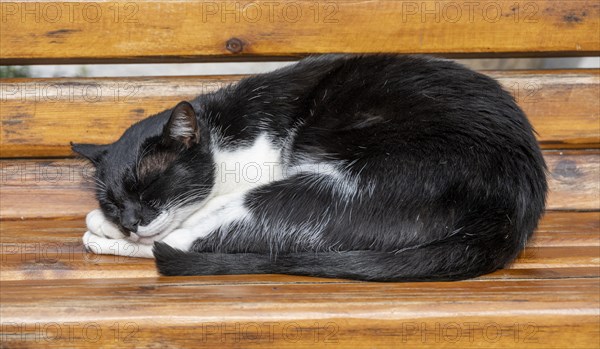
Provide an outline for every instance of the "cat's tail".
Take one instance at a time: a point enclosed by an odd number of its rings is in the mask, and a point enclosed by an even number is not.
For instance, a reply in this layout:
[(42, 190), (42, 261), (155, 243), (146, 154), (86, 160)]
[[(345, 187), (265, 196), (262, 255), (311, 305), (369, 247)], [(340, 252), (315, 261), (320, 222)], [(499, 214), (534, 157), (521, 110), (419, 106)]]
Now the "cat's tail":
[(381, 252), (368, 250), (329, 252), (305, 252), (285, 254), (274, 257), (265, 254), (239, 253), (234, 254), (186, 252), (173, 248), (163, 243), (155, 243), (154, 253), (158, 270), (163, 275), (171, 276), (190, 275), (257, 274), (287, 274), (378, 281), (443, 281), (467, 279), (491, 272), (503, 266), (506, 261), (498, 261), (493, 257), (503, 255), (500, 251), (494, 253), (479, 244), (467, 244), (460, 242), (428, 245), (394, 252)]

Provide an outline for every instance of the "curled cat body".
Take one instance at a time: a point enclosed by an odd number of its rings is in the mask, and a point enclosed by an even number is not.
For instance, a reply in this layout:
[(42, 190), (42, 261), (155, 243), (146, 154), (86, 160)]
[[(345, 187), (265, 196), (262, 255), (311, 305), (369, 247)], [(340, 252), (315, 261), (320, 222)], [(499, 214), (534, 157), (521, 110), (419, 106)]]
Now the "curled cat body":
[(202, 95), (132, 125), (117, 142), (107, 145), (74, 144), (72, 149), (95, 163), (99, 208), (88, 215), (84, 244), (91, 252), (154, 258), (162, 275), (202, 275), (276, 273), (383, 281), (461, 280), (491, 272), (509, 264), (526, 245), (544, 211), (547, 190), (546, 167), (530, 123), (512, 98), (495, 80), (450, 61), (424, 56), (372, 55), (328, 55), (308, 58), (275, 71), (250, 77), (216, 91)]

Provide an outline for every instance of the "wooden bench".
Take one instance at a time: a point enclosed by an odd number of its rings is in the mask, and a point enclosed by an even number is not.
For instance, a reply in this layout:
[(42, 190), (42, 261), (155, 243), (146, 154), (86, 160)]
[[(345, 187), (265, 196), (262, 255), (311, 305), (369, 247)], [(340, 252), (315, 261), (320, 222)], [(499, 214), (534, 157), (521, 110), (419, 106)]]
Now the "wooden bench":
[[(599, 344), (600, 270), (600, 74), (597, 70), (486, 71), (512, 91), (538, 132), (548, 166), (551, 190), (547, 211), (534, 240), (511, 267), (473, 280), (445, 283), (372, 283), (276, 275), (159, 278), (151, 260), (85, 254), (81, 245), (85, 214), (96, 206), (90, 182), (92, 167), (72, 155), (68, 142), (112, 142), (132, 123), (190, 97), (240, 79), (236, 76), (190, 77), (12, 79), (1, 80), (0, 241), (0, 347), (35, 347), (267, 347), (289, 348), (323, 346), (357, 348), (394, 347), (440, 347), (597, 348)], [(343, 52), (433, 53), (451, 57), (530, 57), (599, 55), (600, 5), (595, 1), (528, 0), (524, 1), (302, 1), (259, 2), (243, 1), (134, 1), (126, 2), (53, 2), (17, 1), (0, 3), (0, 64), (187, 62), (276, 60), (295, 58), (312, 53)]]

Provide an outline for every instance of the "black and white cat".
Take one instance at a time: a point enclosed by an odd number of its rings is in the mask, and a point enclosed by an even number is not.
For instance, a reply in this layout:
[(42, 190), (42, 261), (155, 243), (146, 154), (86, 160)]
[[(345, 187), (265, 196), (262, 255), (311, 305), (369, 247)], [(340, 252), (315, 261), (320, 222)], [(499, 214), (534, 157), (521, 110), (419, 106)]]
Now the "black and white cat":
[(273, 72), (246, 78), (238, 83), (183, 103), (131, 126), (117, 142), (109, 145), (73, 144), (73, 150), (91, 160), (96, 166), (97, 192), (100, 208), (88, 214), (84, 245), (93, 252), (155, 258), (159, 272), (165, 275), (187, 275), (279, 273), (387, 281), (458, 280), (491, 272), (512, 262), (531, 236), (544, 209), (547, 190), (545, 163), (528, 120), (510, 95), (493, 79), (446, 60), (417, 56), (376, 55), (366, 56), (329, 55), (309, 58)]

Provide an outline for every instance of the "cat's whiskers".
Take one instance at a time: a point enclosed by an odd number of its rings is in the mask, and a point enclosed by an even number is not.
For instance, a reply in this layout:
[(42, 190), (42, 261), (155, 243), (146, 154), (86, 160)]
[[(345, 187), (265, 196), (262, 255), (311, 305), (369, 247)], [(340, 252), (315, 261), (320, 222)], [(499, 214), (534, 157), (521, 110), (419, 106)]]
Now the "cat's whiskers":
[(195, 196), (190, 196), (177, 201), (178, 202), (172, 202), (168, 207), (169, 210), (178, 210), (194, 202), (198, 202), (198, 198), (194, 195)]
[(107, 186), (105, 182), (104, 182), (100, 179), (96, 177), (92, 177), (92, 178), (94, 182), (95, 187), (100, 189), (103, 191), (105, 191), (107, 188)]
[(200, 188), (202, 189), (197, 189), (182, 193), (170, 200), (171, 201), (164, 206), (165, 210), (177, 209), (193, 201), (198, 199), (198, 197), (205, 196), (208, 192), (207, 188)]
[(183, 192), (180, 194), (171, 199), (170, 202), (173, 203), (179, 202), (180, 200), (181, 199), (186, 197), (186, 195), (188, 196), (192, 194), (194, 192), (190, 191), (186, 191), (188, 192)]
[(178, 208), (184, 206), (193, 201), (198, 200), (198, 197), (204, 194), (206, 194), (206, 191), (193, 191), (185, 194), (189, 194), (185, 196), (184, 196), (179, 199), (175, 201), (171, 201), (172, 205), (169, 206), (172, 208)]

